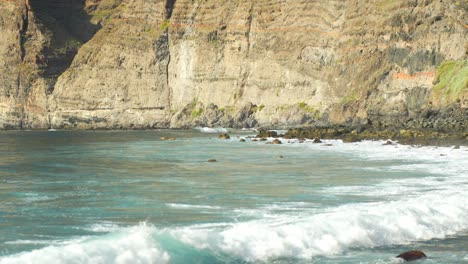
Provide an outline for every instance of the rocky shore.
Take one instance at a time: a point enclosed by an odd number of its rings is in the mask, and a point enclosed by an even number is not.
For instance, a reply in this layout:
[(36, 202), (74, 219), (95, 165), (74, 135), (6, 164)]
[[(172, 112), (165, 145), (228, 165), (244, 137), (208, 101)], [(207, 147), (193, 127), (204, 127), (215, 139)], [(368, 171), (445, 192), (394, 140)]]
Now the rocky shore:
[(393, 144), (393, 142), (397, 142), (401, 144), (422, 145), (453, 146), (468, 145), (468, 131), (437, 131), (428, 129), (402, 128), (392, 128), (380, 129), (369, 126), (346, 126), (334, 125), (336, 126), (312, 127), (294, 128), (289, 130), (283, 135), (279, 135), (273, 131), (264, 130), (264, 129), (259, 130), (257, 137), (261, 138), (268, 137), (281, 137), (285, 139), (297, 139), (301, 140), (308, 139), (315, 139), (318, 143), (320, 139), (340, 139), (347, 143), (358, 142), (364, 140), (388, 140), (387, 144)]

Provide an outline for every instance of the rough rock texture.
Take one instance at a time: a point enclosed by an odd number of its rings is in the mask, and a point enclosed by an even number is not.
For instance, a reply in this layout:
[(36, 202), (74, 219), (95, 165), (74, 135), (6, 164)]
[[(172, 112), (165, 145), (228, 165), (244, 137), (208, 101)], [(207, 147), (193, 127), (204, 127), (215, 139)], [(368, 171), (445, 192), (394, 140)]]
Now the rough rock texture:
[(0, 128), (109, 128), (190, 127), (198, 125), (235, 127), (316, 125), (332, 123), (387, 127), (408, 125), (421, 128), (468, 130), (468, 1), (394, 0), (363, 1), (353, 0), (261, 0), (255, 1), (219, 0), (90, 0), (72, 1), (44, 0), (14, 1), (0, 0), (0, 108)]

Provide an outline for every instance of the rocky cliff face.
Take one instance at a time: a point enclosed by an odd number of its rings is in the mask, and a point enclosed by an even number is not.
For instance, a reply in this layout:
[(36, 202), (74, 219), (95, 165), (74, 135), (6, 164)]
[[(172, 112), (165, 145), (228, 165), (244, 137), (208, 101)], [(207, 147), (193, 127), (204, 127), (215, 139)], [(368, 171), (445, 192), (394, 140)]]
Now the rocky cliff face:
[(92, 0), (70, 1), (46, 0), (0, 1), (0, 80), (0, 126), (7, 128), (110, 128), (189, 127), (197, 125), (240, 127), (265, 126), (291, 126), (307, 124), (342, 123), (382, 127), (395, 126), (410, 126), (426, 128), (468, 130), (468, 1), (393, 0), (363, 1), (260, 0), (256, 1), (212, 0)]

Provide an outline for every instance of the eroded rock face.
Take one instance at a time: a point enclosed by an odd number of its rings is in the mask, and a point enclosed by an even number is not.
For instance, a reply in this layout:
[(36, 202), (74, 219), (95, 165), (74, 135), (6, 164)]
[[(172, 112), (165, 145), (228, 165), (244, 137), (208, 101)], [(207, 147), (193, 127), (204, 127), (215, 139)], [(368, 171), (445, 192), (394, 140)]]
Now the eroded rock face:
[[(0, 114), (0, 127), (65, 128), (122, 128), (217, 126), (242, 127), (265, 126), (275, 127), (322, 123), (346, 123), (386, 127), (411, 122), (416, 126), (433, 129), (444, 128), (467, 130), (468, 89), (465, 82), (468, 71), (467, 52), (466, 6), (455, 1), (358, 1), (262, 0), (258, 1), (126, 0), (82, 0), (68, 6), (57, 0), (30, 0), (30, 8), (22, 1), (0, 1), (0, 55), (2, 64), (0, 98), (4, 110)], [(57, 9), (74, 10), (75, 17), (63, 17)], [(51, 17), (65, 26), (58, 28), (46, 23)], [(56, 12), (47, 12), (52, 6)]]

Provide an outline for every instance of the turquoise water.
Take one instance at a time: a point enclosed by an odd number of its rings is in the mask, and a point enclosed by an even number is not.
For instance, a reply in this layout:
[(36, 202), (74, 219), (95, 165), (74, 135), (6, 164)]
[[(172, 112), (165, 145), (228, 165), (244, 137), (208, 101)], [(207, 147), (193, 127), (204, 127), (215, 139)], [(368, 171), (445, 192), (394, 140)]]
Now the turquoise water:
[[(0, 263), (291, 263), (400, 263), (394, 256), (410, 249), (424, 250), (430, 257), (423, 263), (468, 263), (468, 149), (401, 146), (382, 146), (382, 142), (366, 142), (345, 144), (340, 141), (325, 141), (334, 145), (289, 142), (282, 145), (267, 145), (263, 142), (240, 143), (236, 136), (245, 137), (254, 133), (238, 131), (231, 133), (232, 140), (218, 140), (215, 134), (190, 131), (38, 132), (1, 132), (0, 137)], [(176, 136), (176, 141), (160, 141), (161, 136)], [(208, 163), (213, 158), (219, 162)]]

